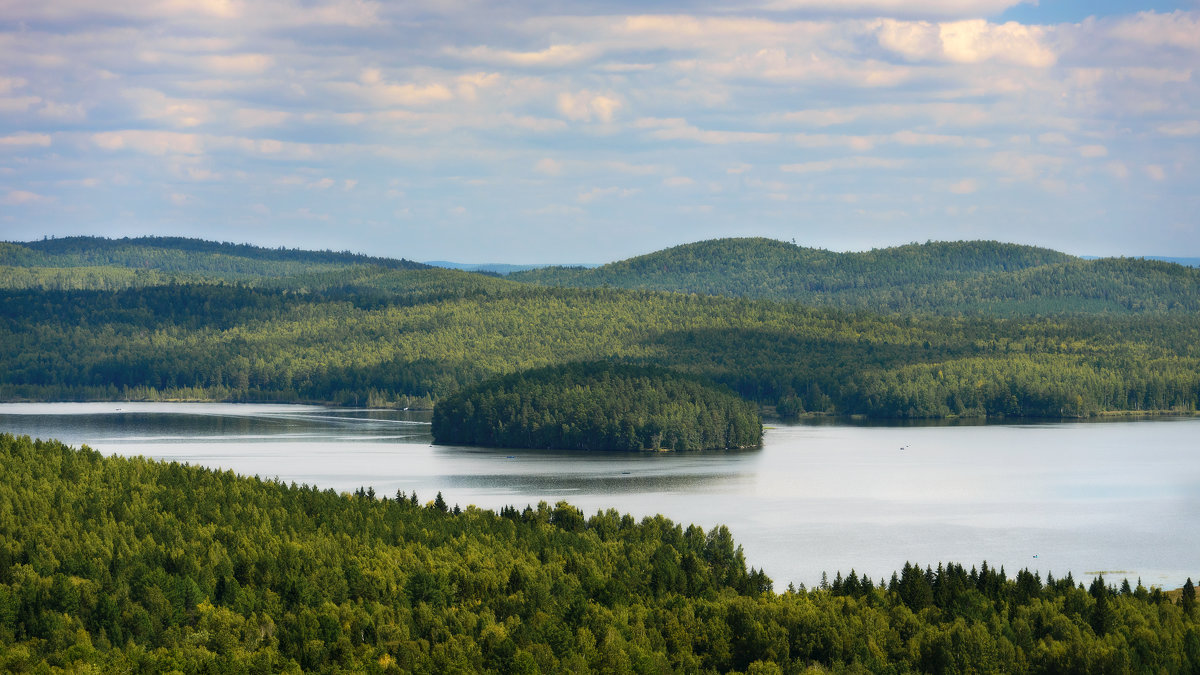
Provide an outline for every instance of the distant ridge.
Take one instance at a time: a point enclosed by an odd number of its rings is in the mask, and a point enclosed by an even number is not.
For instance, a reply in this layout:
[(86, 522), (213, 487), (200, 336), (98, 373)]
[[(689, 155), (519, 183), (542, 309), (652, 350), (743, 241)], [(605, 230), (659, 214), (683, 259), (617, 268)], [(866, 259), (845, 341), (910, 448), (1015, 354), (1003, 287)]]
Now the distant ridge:
[(551, 267), (571, 267), (590, 268), (598, 266), (593, 264), (555, 264), (551, 263), (541, 264), (474, 263), (465, 263), (437, 260), (435, 261), (425, 261), (424, 264), (431, 266), (475, 272), (480, 272), (507, 275), (512, 273)]
[(1200, 271), (1167, 262), (1126, 258), (1087, 260), (1049, 249), (992, 241), (931, 242), (860, 252), (837, 253), (764, 238), (712, 239), (679, 246), (590, 269), (555, 267), (512, 273), (509, 279), (545, 285), (585, 287), (614, 287), (782, 300), (881, 311), (918, 311), (951, 314), (1027, 315), (1036, 314), (1194, 310), (1200, 293)]
[[(118, 263), (147, 249), (198, 254), (220, 255), (268, 261), (337, 264), (368, 264), (395, 269), (414, 269), (428, 267), (423, 264), (401, 259), (370, 256), (344, 251), (319, 251), (280, 247), (274, 248), (182, 237), (143, 237), (115, 239), (89, 236), (73, 236), (22, 242), (2, 242), (57, 258), (53, 262), (64, 266)], [(6, 251), (0, 248), (0, 262), (4, 261)]]

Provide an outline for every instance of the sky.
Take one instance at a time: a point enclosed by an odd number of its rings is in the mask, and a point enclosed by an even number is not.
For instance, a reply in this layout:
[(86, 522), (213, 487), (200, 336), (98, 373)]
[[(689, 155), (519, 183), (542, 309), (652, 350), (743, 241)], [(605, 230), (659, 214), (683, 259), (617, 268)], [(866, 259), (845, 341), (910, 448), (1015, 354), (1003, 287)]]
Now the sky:
[(1077, 255), (1200, 255), (1200, 1), (1068, 0), (659, 0), (520, 0), (493, 2), (469, 0), (0, 0), (0, 240), (76, 235), (174, 235), (262, 245), (341, 250), (421, 260), (527, 263), (600, 263), (714, 237), (763, 236), (834, 250), (861, 250), (927, 240), (992, 239), (1045, 246)]

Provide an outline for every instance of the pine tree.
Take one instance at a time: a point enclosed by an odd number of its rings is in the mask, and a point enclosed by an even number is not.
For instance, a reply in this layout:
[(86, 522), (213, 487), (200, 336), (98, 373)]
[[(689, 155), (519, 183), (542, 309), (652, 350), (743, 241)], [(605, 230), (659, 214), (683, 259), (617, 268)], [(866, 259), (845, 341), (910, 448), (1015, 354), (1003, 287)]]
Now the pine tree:
[(1181, 596), (1181, 602), (1184, 613), (1189, 616), (1192, 614), (1196, 602), (1195, 589), (1190, 576), (1186, 581), (1182, 589)]

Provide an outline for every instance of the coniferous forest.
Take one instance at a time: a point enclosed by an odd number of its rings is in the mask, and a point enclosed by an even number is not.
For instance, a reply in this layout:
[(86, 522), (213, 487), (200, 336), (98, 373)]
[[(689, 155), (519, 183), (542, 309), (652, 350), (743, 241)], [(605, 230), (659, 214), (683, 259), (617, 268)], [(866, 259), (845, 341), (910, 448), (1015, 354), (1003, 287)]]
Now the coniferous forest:
[(816, 589), (775, 589), (764, 572), (747, 568), (727, 529), (684, 527), (659, 516), (638, 521), (610, 510), (589, 516), (564, 503), (493, 512), (448, 505), (437, 495), (377, 495), (369, 489), (346, 494), (176, 464), (116, 457), (0, 434), (0, 670), (7, 672), (183, 672), (187, 673), (362, 672), (614, 672), (695, 672), (1048, 673), (1195, 672), (1200, 668), (1200, 627), (1191, 583), (1177, 601), (1133, 582), (1097, 579), (1086, 588), (1069, 577), (1054, 579), (978, 566), (909, 564), (886, 580), (841, 573)]
[(502, 376), (462, 390), (436, 404), (432, 419), (432, 433), (436, 443), (504, 447), (639, 451), (644, 450), (721, 450), (760, 447), (763, 427), (755, 408), (734, 394), (694, 377), (681, 376), (661, 367), (614, 366), (603, 362), (567, 364)]
[[(335, 404), (433, 407), (433, 403), (492, 376), (577, 361), (604, 361), (665, 368), (709, 379), (784, 417), (808, 413), (913, 418), (1000, 416), (1083, 417), (1107, 412), (1194, 411), (1200, 394), (1200, 313), (1190, 309), (1200, 295), (1195, 269), (1153, 261), (1082, 261), (1044, 250), (982, 242), (921, 245), (861, 254), (831, 254), (830, 273), (857, 300), (841, 302), (838, 289), (815, 292), (826, 308), (791, 300), (632, 289), (547, 287), (490, 276), (342, 253), (281, 250), (172, 239), (101, 240), (79, 238), (0, 246), (0, 387), (2, 400), (159, 399), (326, 402)], [(714, 250), (692, 274), (717, 279), (749, 252), (809, 251), (778, 242), (732, 240), (703, 245)], [(942, 303), (950, 287), (972, 313), (924, 312), (921, 298)], [(883, 291), (915, 300), (899, 310)]]
[[(1195, 412), (1200, 394), (1200, 323), (1196, 272), (1173, 264), (1133, 260), (1084, 261), (1051, 251), (985, 242), (916, 245), (856, 254), (833, 254), (760, 239), (702, 242), (594, 270), (537, 270), (498, 277), (342, 252), (274, 249), (182, 239), (67, 239), (0, 245), (0, 400), (230, 400), (434, 407), (438, 440), (543, 447), (673, 448), (729, 448), (756, 445), (762, 434), (756, 406), (785, 418), (808, 414), (854, 414), (875, 417), (1022, 416), (1077, 417), (1116, 412)], [(817, 589), (776, 588), (763, 570), (749, 569), (730, 532), (605, 511), (588, 515), (565, 503), (507, 507), (496, 514), (431, 495), (347, 493), (141, 459), (106, 458), (91, 450), (0, 434), (0, 672), (731, 672), (1014, 673), (1200, 672), (1200, 627), (1191, 583), (1176, 598), (1132, 580), (1098, 579), (1089, 585), (969, 563), (908, 564), (885, 579), (838, 570)]]

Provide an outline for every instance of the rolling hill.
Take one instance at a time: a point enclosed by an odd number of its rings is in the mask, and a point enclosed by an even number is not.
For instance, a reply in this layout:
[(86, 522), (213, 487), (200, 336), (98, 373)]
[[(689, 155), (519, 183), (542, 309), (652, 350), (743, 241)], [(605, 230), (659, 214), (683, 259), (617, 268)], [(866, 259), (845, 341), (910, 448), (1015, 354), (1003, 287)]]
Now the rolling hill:
[(1072, 313), (1131, 313), (1147, 311), (1200, 311), (1200, 270), (1160, 261), (1125, 258), (1086, 260), (1047, 249), (991, 241), (933, 242), (854, 253), (839, 253), (760, 238), (710, 240), (679, 246), (591, 269), (552, 267), (509, 274), (508, 279), (551, 286), (631, 288), (780, 300), (884, 312), (919, 312), (1008, 316)]

